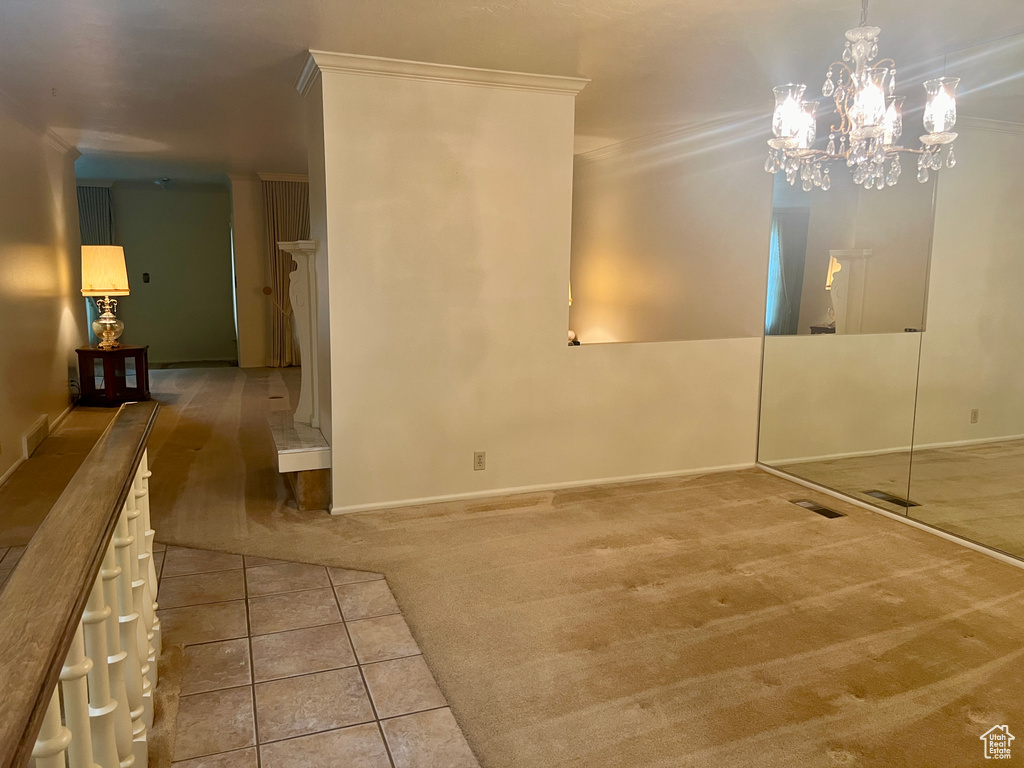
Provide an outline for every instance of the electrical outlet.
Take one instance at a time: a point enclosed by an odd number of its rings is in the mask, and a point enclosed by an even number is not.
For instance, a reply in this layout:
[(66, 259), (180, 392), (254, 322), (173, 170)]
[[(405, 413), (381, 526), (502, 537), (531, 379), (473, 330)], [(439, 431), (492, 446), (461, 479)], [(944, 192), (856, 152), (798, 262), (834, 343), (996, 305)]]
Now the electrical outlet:
[(979, 409), (976, 408), (971, 410), (970, 415), (970, 424), (977, 424), (979, 420)]
[(486, 466), (486, 453), (482, 451), (480, 452), (474, 452), (473, 459), (473, 465), (474, 471), (478, 471), (485, 470)]

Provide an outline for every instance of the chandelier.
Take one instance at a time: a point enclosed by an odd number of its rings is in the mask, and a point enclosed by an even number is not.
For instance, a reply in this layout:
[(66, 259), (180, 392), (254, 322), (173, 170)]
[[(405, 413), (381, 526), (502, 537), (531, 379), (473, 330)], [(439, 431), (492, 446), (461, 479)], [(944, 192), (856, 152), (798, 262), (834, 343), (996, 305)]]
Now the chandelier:
[(896, 68), (893, 59), (878, 59), (880, 28), (866, 25), (868, 0), (863, 0), (860, 26), (846, 32), (846, 44), (841, 60), (830, 65), (822, 90), (823, 96), (835, 103), (835, 116), (825, 148), (816, 148), (818, 101), (804, 99), (806, 85), (791, 83), (774, 88), (776, 104), (772, 124), (774, 137), (768, 141), (769, 149), (765, 170), (774, 174), (784, 171), (786, 180), (793, 187), (799, 179), (805, 192), (815, 187), (826, 191), (831, 187), (830, 166), (842, 160), (850, 170), (855, 184), (871, 190), (896, 185), (902, 172), (901, 154), (917, 155), (917, 178), (922, 184), (928, 181), (930, 171), (938, 171), (944, 164), (951, 169), (956, 163), (952, 145), (958, 134), (951, 132), (956, 122), (956, 89), (960, 78), (944, 77), (924, 82), (926, 100), (923, 122), (926, 135), (920, 137), (921, 149), (903, 147), (899, 143), (903, 130), (903, 96), (895, 96)]

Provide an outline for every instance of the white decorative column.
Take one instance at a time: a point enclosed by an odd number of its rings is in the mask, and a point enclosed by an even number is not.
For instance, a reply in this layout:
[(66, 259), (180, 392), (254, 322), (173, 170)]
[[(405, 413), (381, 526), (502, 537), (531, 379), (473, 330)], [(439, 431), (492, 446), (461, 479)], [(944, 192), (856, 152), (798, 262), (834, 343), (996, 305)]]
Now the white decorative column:
[(290, 274), (290, 284), (289, 295), (291, 303), (293, 324), (299, 343), (301, 363), (301, 381), (299, 401), (293, 418), (295, 422), (307, 424), (319, 429), (319, 414), (317, 344), (317, 293), (316, 260), (317, 242), (309, 240), (303, 241), (279, 242), (278, 247), (291, 255), (297, 267)]
[(831, 289), (831, 300), (835, 316), (836, 334), (854, 334), (861, 333), (866, 275), (866, 261), (872, 254), (871, 248), (862, 250), (831, 250), (830, 254), (839, 264), (841, 268), (833, 273)]

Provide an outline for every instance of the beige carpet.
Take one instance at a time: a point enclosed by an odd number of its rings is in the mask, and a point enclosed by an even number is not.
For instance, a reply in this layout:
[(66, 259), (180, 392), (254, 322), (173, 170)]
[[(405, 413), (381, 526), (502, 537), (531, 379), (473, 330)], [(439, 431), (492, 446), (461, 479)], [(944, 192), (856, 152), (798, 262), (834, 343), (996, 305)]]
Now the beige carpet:
[[(154, 372), (153, 392), (168, 404), (151, 443), (154, 523), (161, 541), (384, 572), (484, 768), (681, 768), (685, 766), (972, 766), (984, 764), (979, 736), (996, 723), (1024, 732), (1024, 572), (867, 511), (837, 504), (763, 472), (749, 471), (336, 517), (289, 507), (261, 415), (289, 392), (280, 372), (207, 369)], [(849, 513), (831, 521), (788, 503), (809, 496)], [(0, 519), (25, 517), (0, 506)]]
[[(1007, 440), (945, 448), (914, 451), (912, 465), (909, 453), (888, 454), (784, 465), (778, 468), (823, 485), (842, 491), (901, 514), (908, 510), (911, 517), (1024, 559), (1024, 440)], [(863, 492), (874, 488), (911, 500), (919, 505), (908, 509), (867, 497)]]

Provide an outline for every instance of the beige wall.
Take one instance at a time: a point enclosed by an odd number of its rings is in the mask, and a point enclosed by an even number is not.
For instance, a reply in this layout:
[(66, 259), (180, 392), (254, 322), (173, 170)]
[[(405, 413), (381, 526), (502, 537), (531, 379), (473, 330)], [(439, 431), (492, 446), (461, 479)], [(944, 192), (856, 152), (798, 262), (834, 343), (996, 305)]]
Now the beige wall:
[(781, 462), (844, 456), (908, 449), (912, 442), (917, 368), (921, 333), (867, 335), (770, 336), (765, 338), (758, 458), (762, 462), (772, 464)]
[[(961, 135), (956, 144), (958, 166), (940, 173), (928, 304), (927, 329), (923, 344), (916, 444), (938, 444), (1024, 435), (1024, 234), (1024, 126), (1003, 126), (1008, 132), (974, 129), (957, 125)], [(979, 409), (979, 423), (970, 424), (970, 410)]]
[(237, 323), (237, 350), (239, 366), (244, 368), (268, 366), (270, 359), (271, 298), (263, 294), (263, 288), (270, 285), (269, 268), (266, 250), (265, 220), (261, 181), (257, 175), (236, 175), (230, 174), (232, 239), (235, 283), (235, 304)]
[[(538, 486), (746, 464), (754, 460), (760, 338), (567, 348), (566, 339), (572, 192), (573, 98), (570, 94), (395, 77), (372, 77), (329, 71), (322, 76), (326, 183), (321, 203), (313, 193), (313, 231), (329, 237), (330, 348), (334, 510)], [(487, 470), (472, 471), (473, 451), (487, 451)], [(310, 158), (311, 189), (316, 190), (317, 146)], [(748, 257), (761, 268), (765, 246)]]
[[(118, 313), (126, 326), (122, 342), (149, 345), (150, 362), (233, 361), (237, 359), (231, 275), (231, 202), (227, 186), (176, 184), (165, 190), (148, 183), (116, 182), (112, 189), (116, 242), (124, 246), (132, 295), (119, 300)], [(142, 282), (146, 271), (152, 276), (149, 284)]]
[(0, 328), (4, 328), (4, 339), (0, 347), (0, 479), (4, 478), (22, 457), (21, 436), (43, 414), (53, 423), (70, 404), (69, 378), (78, 378), (75, 348), (85, 342), (84, 318), (85, 308), (81, 295), (80, 246), (73, 158), (44, 140), (39, 133), (0, 111), (0, 240)]
[(727, 338), (760, 336), (763, 330), (770, 225), (772, 177), (762, 170), (763, 137), (749, 138), (740, 126), (722, 126), (718, 132), (689, 131), (635, 141), (576, 157), (573, 200), (572, 257), (573, 304), (569, 324), (583, 343)]

